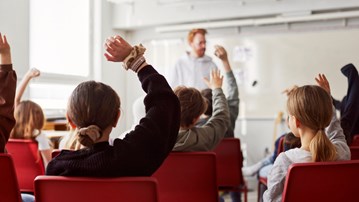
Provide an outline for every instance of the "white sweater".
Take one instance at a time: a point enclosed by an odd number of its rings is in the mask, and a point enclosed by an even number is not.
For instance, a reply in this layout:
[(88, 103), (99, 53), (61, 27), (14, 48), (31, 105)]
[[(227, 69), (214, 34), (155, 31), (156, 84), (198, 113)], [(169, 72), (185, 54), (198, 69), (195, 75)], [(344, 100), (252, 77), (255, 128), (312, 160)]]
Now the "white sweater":
[[(267, 184), (268, 188), (265, 192), (263, 196), (263, 201), (276, 201), (280, 202), (282, 199), (282, 193), (284, 189), (284, 185), (287, 172), (289, 166), (294, 163), (312, 162), (312, 156), (310, 152), (299, 148), (295, 148), (282, 153), (277, 157), (271, 170), (268, 176), (268, 182)], [(330, 125), (326, 129), (326, 133), (331, 142), (333, 143), (336, 148), (337, 156), (337, 160), (350, 160), (350, 150), (348, 146), (342, 129), (340, 125), (340, 121), (337, 119), (334, 107), (333, 108), (333, 116)]]

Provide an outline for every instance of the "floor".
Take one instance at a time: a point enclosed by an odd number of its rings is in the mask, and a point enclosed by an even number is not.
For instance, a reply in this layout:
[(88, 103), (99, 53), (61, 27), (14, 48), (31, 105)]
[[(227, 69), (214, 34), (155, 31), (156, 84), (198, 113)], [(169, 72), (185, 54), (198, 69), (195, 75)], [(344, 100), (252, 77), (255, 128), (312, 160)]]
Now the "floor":
[[(248, 190), (247, 196), (248, 202), (257, 202), (257, 182), (258, 184), (257, 178), (256, 176), (253, 176), (249, 177), (245, 177), (245, 181), (247, 182)], [(232, 202), (230, 197), (228, 193), (227, 195), (224, 196), (225, 202)], [(242, 193), (242, 202), (244, 202), (244, 196)]]
[[(257, 202), (257, 190), (249, 190), (247, 196), (248, 202)], [(224, 200), (225, 198), (225, 202), (232, 202), (230, 197), (228, 193), (226, 196), (225, 194)], [(242, 202), (244, 202), (244, 198), (242, 194)]]

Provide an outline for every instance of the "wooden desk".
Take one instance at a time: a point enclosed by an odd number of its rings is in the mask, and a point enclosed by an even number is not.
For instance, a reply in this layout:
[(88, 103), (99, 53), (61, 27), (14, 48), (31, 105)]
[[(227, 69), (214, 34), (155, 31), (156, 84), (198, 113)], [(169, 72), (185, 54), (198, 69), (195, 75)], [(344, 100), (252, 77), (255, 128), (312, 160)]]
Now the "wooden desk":
[(46, 121), (44, 126), (43, 130), (50, 130), (61, 131), (65, 131), (69, 130), (68, 123), (66, 119), (62, 120), (58, 120), (50, 121)]
[(58, 149), (59, 147), (59, 143), (62, 137), (63, 137), (71, 132), (71, 131), (67, 130), (69, 131), (64, 131), (48, 130), (44, 130), (44, 132), (46, 135), (50, 140), (53, 144), (54, 148), (52, 149)]

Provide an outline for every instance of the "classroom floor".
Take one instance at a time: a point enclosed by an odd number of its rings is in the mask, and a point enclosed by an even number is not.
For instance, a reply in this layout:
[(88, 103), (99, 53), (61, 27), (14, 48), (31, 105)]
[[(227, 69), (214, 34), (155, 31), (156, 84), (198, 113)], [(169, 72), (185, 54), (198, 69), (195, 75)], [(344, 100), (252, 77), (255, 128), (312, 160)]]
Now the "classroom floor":
[[(248, 202), (257, 202), (257, 190), (249, 190), (248, 193), (247, 198), (248, 196), (247, 200), (248, 198)], [(225, 202), (232, 202), (230, 197), (229, 194), (228, 194), (224, 196)], [(244, 202), (244, 198), (242, 195), (242, 202)]]
[[(258, 184), (257, 178), (256, 176), (252, 176), (250, 177), (245, 177), (245, 181), (247, 182), (248, 191), (247, 196), (248, 202), (257, 202), (257, 198), (258, 194), (257, 189), (257, 182)], [(224, 196), (225, 202), (232, 202), (230, 197), (229, 194), (228, 194)], [(244, 196), (242, 193), (242, 202), (244, 202)]]

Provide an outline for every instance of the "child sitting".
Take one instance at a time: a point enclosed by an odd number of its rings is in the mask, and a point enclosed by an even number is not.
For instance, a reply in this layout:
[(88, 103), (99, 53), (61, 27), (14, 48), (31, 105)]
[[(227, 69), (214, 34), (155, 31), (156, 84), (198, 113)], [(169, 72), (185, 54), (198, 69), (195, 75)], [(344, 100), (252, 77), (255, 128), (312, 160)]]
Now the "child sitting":
[(289, 166), (294, 163), (307, 162), (318, 162), (344, 160), (350, 160), (350, 152), (345, 139), (339, 120), (337, 119), (330, 95), (330, 88), (329, 83), (324, 75), (320, 74), (316, 79), (319, 86), (309, 85), (303, 86), (292, 90), (289, 95), (287, 102), (287, 108), (289, 116), (288, 121), (289, 127), (293, 134), (301, 139), (301, 147), (289, 150), (278, 155), (270, 172), (268, 178), (268, 190), (263, 194), (264, 201), (281, 201), (282, 194), (286, 175)]

